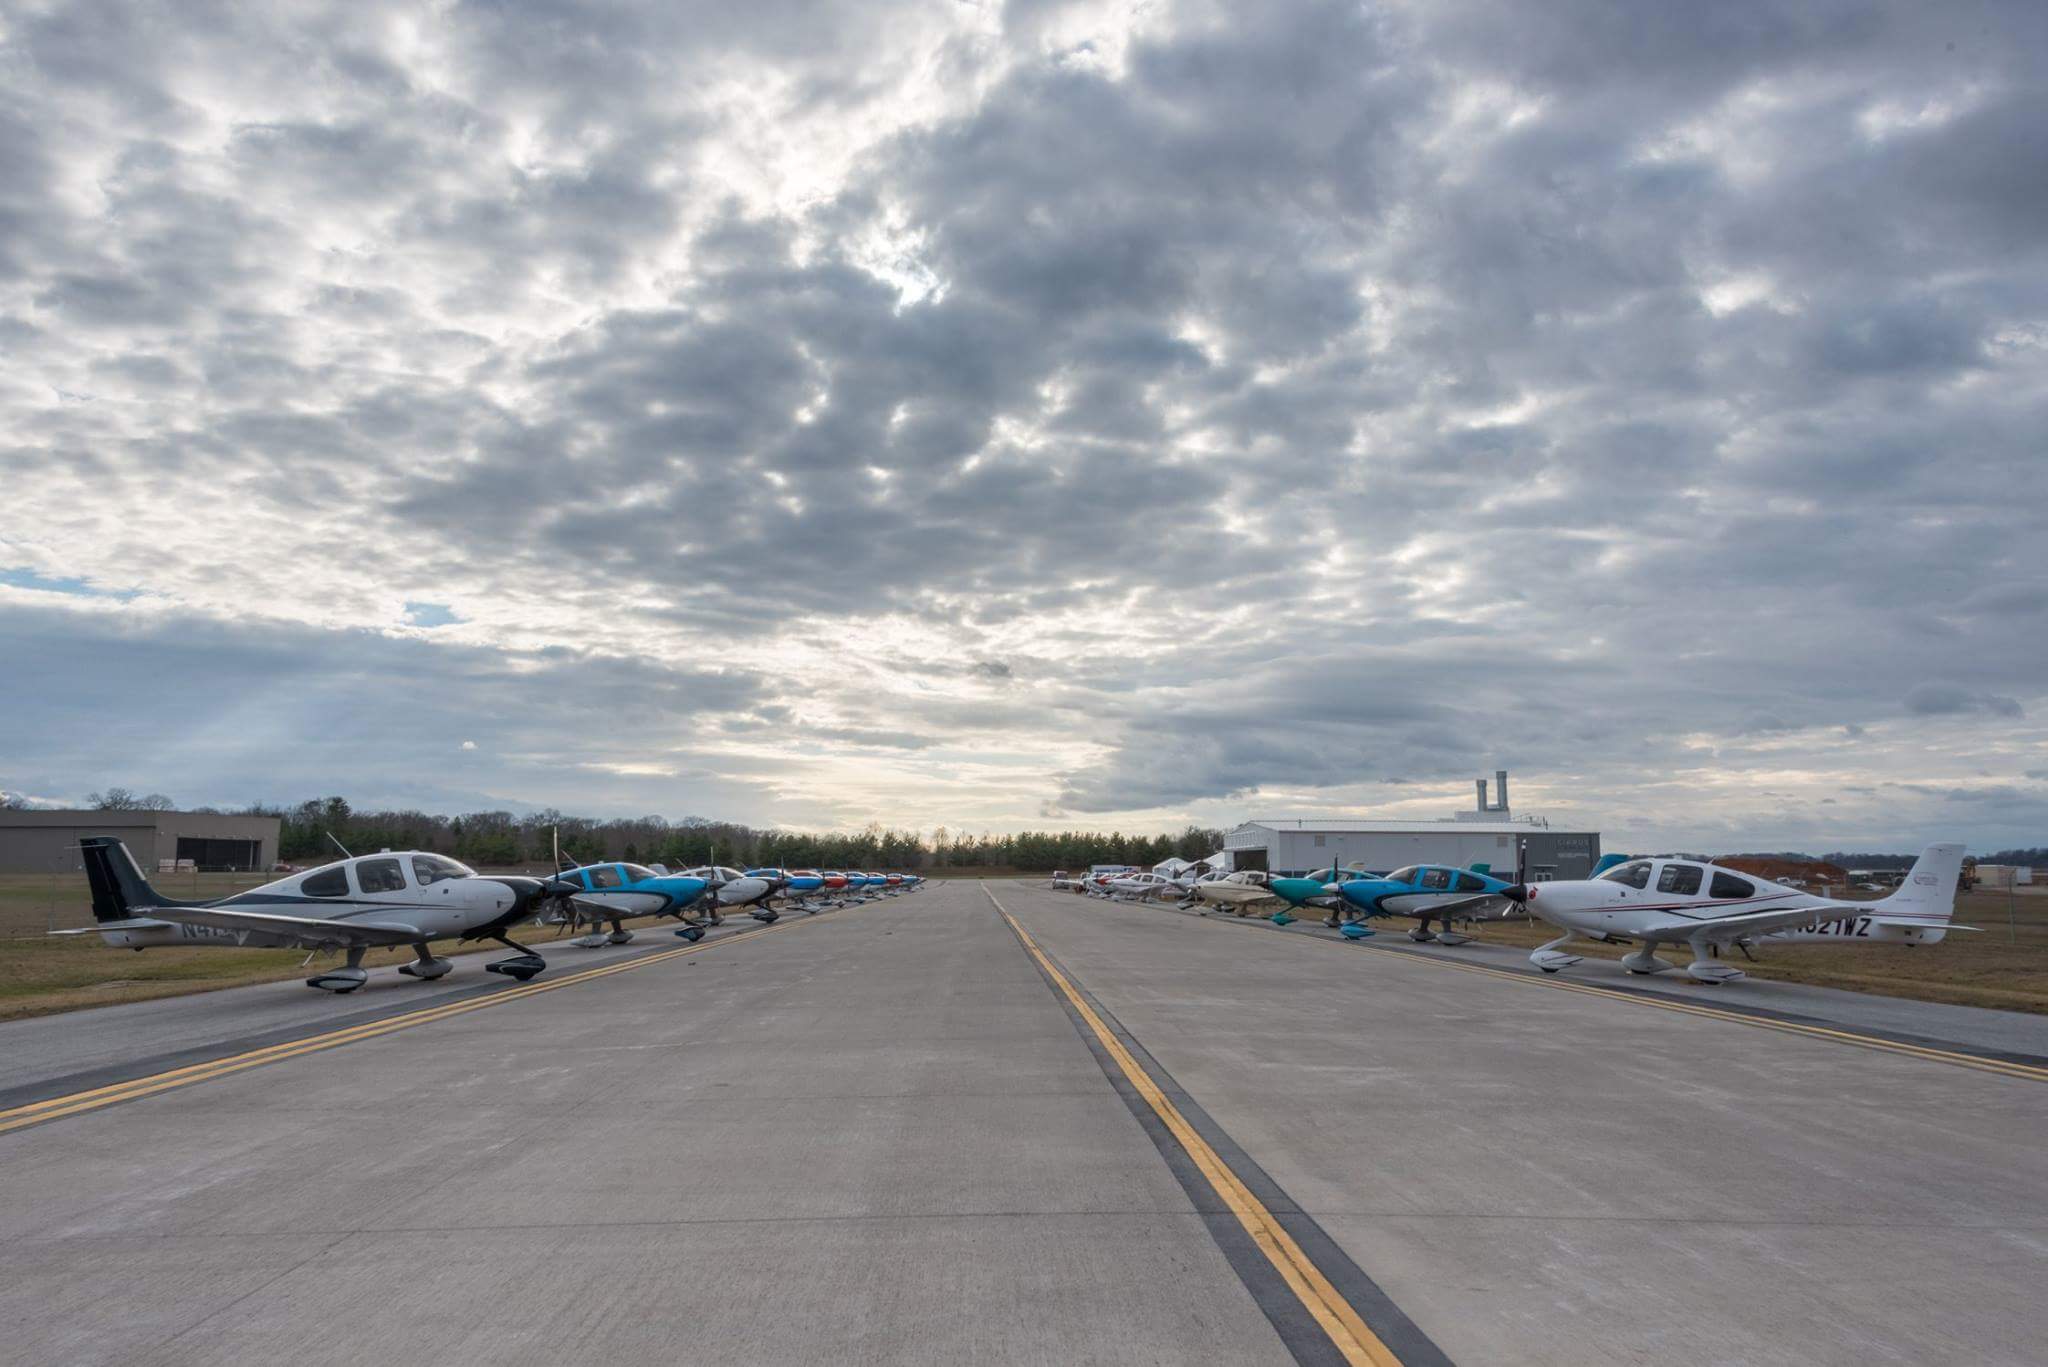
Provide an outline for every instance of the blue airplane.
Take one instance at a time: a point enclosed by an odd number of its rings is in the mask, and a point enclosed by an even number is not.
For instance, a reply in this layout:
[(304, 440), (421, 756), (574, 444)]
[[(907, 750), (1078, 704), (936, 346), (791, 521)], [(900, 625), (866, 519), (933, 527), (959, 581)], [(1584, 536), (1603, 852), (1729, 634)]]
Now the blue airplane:
[(571, 942), (583, 948), (631, 942), (633, 932), (622, 927), (623, 918), (646, 916), (673, 917), (685, 923), (674, 934), (692, 942), (702, 939), (706, 929), (699, 921), (685, 916), (684, 911), (702, 898), (710, 883), (702, 878), (668, 873), (632, 863), (608, 862), (566, 868), (544, 883), (544, 896), (561, 899), (565, 909), (562, 923), (567, 931), (577, 930), (585, 920), (595, 926), (610, 922), (609, 934), (600, 929)]
[(822, 891), (826, 885), (825, 876), (817, 871), (807, 869), (759, 868), (746, 870), (746, 876), (768, 879), (774, 886), (774, 890), (753, 914), (757, 920), (774, 921), (780, 913), (773, 905), (773, 896), (787, 894), (794, 900), (794, 904), (808, 914), (815, 914), (819, 908), (809, 904), (808, 899)]
[[(1398, 869), (1381, 877), (1359, 878), (1327, 884), (1325, 890), (1340, 897), (1350, 915), (1337, 922), (1347, 938), (1360, 939), (1371, 933), (1359, 917), (1396, 916), (1413, 917), (1420, 923), (1408, 935), (1417, 942), (1437, 941), (1450, 947), (1467, 943), (1472, 937), (1453, 929), (1454, 923), (1468, 923), (1522, 901), (1522, 887), (1493, 876), (1488, 865), (1478, 863), (1468, 870), (1441, 865), (1416, 865)], [(1441, 930), (1431, 930), (1431, 921), (1440, 922)]]

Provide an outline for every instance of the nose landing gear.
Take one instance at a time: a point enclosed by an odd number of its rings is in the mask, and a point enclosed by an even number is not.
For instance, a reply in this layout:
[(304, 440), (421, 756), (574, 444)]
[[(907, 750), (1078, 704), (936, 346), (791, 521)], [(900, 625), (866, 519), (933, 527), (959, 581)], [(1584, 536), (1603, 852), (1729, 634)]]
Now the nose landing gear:
[(542, 956), (518, 944), (507, 936), (501, 934), (489, 937), (517, 952), (513, 957), (486, 964), (487, 971), (503, 974), (522, 982), (530, 980), (545, 969), (546, 964)]

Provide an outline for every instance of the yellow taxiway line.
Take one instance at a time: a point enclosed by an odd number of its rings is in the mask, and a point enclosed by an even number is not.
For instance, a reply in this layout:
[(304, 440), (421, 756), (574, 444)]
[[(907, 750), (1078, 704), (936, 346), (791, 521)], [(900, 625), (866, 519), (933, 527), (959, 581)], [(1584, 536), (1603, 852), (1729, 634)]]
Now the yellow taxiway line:
[(1047, 974), (1134, 1088), (1189, 1155), (1206, 1180), (1348, 1363), (1387, 1367), (1399, 1367), (1399, 1358), (1387, 1347), (1283, 1227), (1194, 1128), (1018, 922), (989, 891), (991, 901), (1042, 970)]
[(433, 1022), (812, 923), (835, 913), (829, 912), (781, 925), (771, 925), (632, 959), (441, 1006), (427, 1008), (358, 1025), (0, 1111), (0, 1134), (277, 1062)]

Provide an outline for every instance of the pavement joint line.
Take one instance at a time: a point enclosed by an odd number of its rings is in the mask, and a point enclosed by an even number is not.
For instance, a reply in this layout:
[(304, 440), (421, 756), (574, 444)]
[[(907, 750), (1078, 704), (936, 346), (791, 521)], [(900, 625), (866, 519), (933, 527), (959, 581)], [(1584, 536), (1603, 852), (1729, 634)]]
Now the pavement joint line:
[(217, 1059), (83, 1091), (0, 1110), (0, 1134), (215, 1079), (257, 1067), (434, 1022), (573, 985), (815, 923), (839, 913), (830, 911), (798, 921), (767, 925), (700, 943), (690, 944), (576, 972), (544, 982), (524, 984), (482, 996), (418, 1010)]
[[(1661, 999), (1624, 990), (1533, 975), (1525, 972), (1488, 965), (1466, 963), (1393, 947), (1363, 946), (1398, 961), (1421, 964), (1486, 975), (1534, 987), (1591, 995), (1614, 1001), (1839, 1042), (1856, 1047), (1954, 1065), (2027, 1081), (2048, 1081), (2048, 1067), (1930, 1047), (1859, 1032), (1770, 1017), (1751, 1011), (1740, 1011)], [(1298, 940), (1304, 937), (1267, 923), (1263, 927)], [(1307, 938), (1317, 943), (1345, 943), (1312, 933)], [(1248, 918), (1235, 918), (1256, 929), (1261, 924)], [(1230, 922), (1204, 916), (1223, 925)]]
[(1090, 1030), (1101, 1047), (1192, 1160), (1217, 1195), (1315, 1321), (1346, 1363), (1374, 1367), (1401, 1367), (1401, 1359), (1379, 1338), (1263, 1203), (1259, 1201), (1185, 1117), (1067, 978), (986, 886), (983, 891), (1025, 948)]

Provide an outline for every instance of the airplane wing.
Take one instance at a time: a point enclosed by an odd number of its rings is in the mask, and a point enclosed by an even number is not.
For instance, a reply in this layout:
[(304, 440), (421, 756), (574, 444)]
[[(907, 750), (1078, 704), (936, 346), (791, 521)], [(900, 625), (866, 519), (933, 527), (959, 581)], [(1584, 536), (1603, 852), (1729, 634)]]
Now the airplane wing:
[(1642, 938), (1667, 941), (1685, 940), (1704, 930), (1711, 940), (1724, 943), (1743, 936), (1804, 927), (1840, 914), (1827, 906), (1806, 905), (1791, 908), (1769, 907), (1746, 911), (1737, 911), (1723, 916), (1694, 918), (1671, 917), (1652, 931), (1642, 932)]
[(279, 936), (306, 946), (373, 946), (410, 944), (426, 938), (418, 928), (392, 921), (346, 920), (302, 917), (216, 908), (151, 908), (156, 917), (166, 922), (204, 926), (223, 930)]

